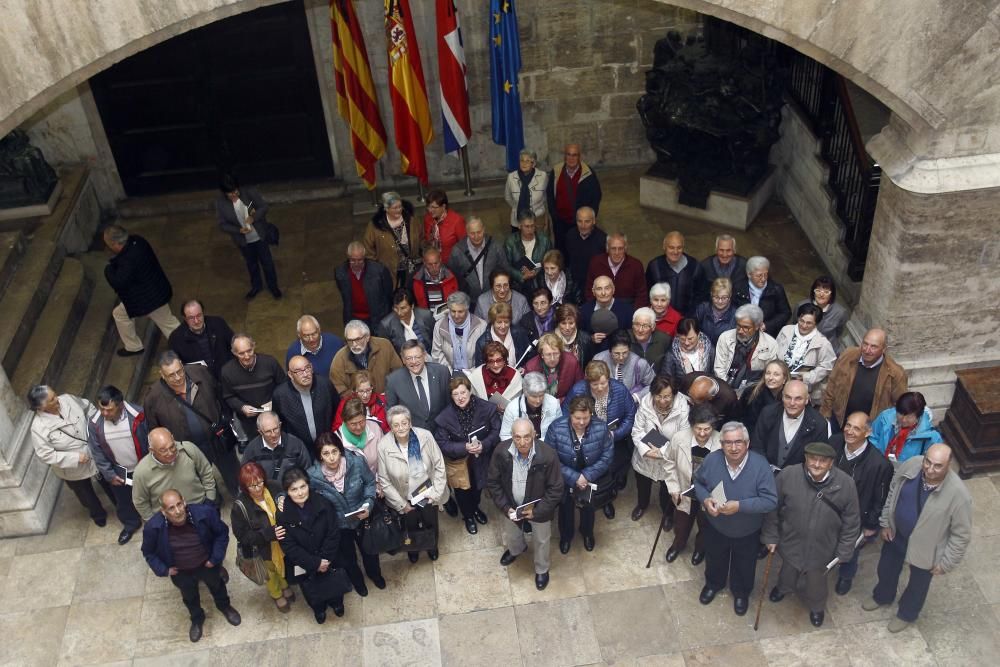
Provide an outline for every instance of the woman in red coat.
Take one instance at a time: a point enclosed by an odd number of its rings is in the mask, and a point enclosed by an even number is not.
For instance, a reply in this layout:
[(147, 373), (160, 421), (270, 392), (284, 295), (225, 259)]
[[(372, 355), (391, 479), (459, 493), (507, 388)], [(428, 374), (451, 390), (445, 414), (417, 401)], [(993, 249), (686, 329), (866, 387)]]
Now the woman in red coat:
[(444, 263), (448, 262), (452, 249), (458, 242), (466, 237), (466, 227), (464, 218), (456, 212), (449, 209), (447, 194), (441, 190), (433, 190), (427, 196), (427, 211), (424, 217), (423, 227), (422, 248), (433, 247), (441, 251), (441, 258)]
[(554, 396), (561, 402), (576, 381), (583, 380), (583, 374), (577, 358), (571, 353), (566, 351), (559, 337), (554, 334), (550, 333), (542, 336), (538, 344), (539, 355), (528, 361), (525, 365), (525, 373), (534, 372), (539, 372), (545, 377), (547, 386), (546, 393)]
[(354, 374), (352, 381), (352, 391), (347, 392), (342, 396), (333, 420), (332, 431), (336, 432), (343, 423), (342, 413), (345, 405), (352, 398), (359, 398), (365, 406), (367, 418), (377, 421), (383, 433), (388, 433), (388, 423), (386, 417), (387, 404), (385, 394), (374, 392), (372, 380), (369, 371), (361, 370)]

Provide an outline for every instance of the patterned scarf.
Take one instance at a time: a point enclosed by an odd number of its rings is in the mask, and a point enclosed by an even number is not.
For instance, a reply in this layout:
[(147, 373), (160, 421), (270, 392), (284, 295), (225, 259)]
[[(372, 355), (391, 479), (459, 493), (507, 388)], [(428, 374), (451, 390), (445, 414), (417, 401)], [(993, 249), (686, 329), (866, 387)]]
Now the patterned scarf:
[(530, 183), (535, 173), (535, 169), (533, 168), (527, 173), (518, 170), (518, 175), (520, 183), (520, 190), (517, 208), (517, 212), (531, 209), (530, 196)]
[[(277, 509), (273, 499), (269, 491), (266, 487), (263, 490), (263, 501), (255, 503), (266, 513), (270, 525), (275, 527)], [(283, 553), (279, 541), (275, 540), (271, 542), (271, 549), (270, 560), (275, 567), (276, 571), (280, 573), (284, 573), (284, 566)]]
[(786, 364), (793, 372), (799, 367), (803, 365), (804, 359), (808, 352), (810, 343), (817, 333), (819, 329), (814, 329), (809, 335), (802, 335), (799, 331), (797, 325), (793, 329), (793, 333), (787, 349), (784, 356), (784, 360)]
[(678, 338), (674, 338), (672, 345), (672, 353), (682, 366), (684, 370), (685, 374), (695, 371), (707, 371), (707, 348), (706, 344), (707, 338), (703, 334), (699, 333), (698, 342), (695, 351), (695, 360), (693, 365), (689, 356), (681, 348)]
[(549, 288), (553, 295), (553, 303), (562, 303), (566, 295), (566, 291), (567, 281), (565, 271), (560, 271), (559, 275), (555, 282), (550, 282), (546, 276), (545, 281), (545, 285)]
[(733, 356), (730, 367), (728, 370), (726, 381), (731, 387), (737, 387), (744, 378), (749, 370), (751, 359), (759, 339), (759, 331), (754, 333), (753, 337), (745, 343), (740, 341), (738, 337), (735, 340), (735, 347)]
[(454, 406), (455, 410), (461, 430), (466, 436), (473, 430), (473, 421), (475, 404), (474, 403), (475, 397), (471, 397), (465, 408), (460, 408), (456, 405)]
[(506, 366), (498, 373), (494, 373), (489, 367), (484, 365), (483, 368), (483, 377), (488, 397), (498, 393), (502, 394), (507, 389), (515, 374), (515, 370), (510, 366)]

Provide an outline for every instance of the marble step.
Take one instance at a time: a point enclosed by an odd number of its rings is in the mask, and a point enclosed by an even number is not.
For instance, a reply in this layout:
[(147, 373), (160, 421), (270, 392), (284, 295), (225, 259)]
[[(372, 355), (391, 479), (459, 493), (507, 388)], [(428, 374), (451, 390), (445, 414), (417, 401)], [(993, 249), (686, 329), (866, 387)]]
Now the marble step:
[(35, 328), (36, 323), (46, 304), (47, 299), (63, 264), (64, 253), (58, 244), (50, 240), (36, 238), (31, 240), (10, 282), (0, 297), (0, 312), (3, 316), (0, 320), (0, 361), (8, 377), (12, 377), (22, 355)]
[(0, 232), (0, 296), (4, 293), (13, 278), (18, 265), (26, 250), (26, 244), (23, 232), (19, 230)]
[(117, 295), (104, 278), (103, 271), (108, 255), (102, 252), (91, 252), (77, 257), (83, 266), (88, 278), (93, 284), (93, 291), (60, 378), (58, 391), (83, 396), (93, 401), (97, 391), (102, 384), (115, 352), (120, 344), (111, 314), (118, 301)]

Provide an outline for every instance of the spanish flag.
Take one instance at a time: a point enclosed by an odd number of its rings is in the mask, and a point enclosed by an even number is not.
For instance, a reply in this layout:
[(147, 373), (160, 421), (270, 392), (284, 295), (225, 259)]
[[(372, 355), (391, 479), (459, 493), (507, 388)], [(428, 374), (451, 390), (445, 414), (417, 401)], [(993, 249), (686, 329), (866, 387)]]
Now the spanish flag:
[(334, 68), (338, 110), (351, 129), (351, 137), (357, 172), (370, 191), (376, 186), (375, 163), (384, 155), (387, 141), (386, 132), (380, 116), (375, 88), (362, 32), (351, 0), (330, 0), (330, 7)]
[(433, 138), (425, 81), (408, 0), (385, 0), (385, 29), (387, 42), (390, 94), (394, 117), (395, 141), (401, 155), (401, 164), (403, 173), (417, 177), (421, 183), (427, 185), (428, 177), (424, 148)]

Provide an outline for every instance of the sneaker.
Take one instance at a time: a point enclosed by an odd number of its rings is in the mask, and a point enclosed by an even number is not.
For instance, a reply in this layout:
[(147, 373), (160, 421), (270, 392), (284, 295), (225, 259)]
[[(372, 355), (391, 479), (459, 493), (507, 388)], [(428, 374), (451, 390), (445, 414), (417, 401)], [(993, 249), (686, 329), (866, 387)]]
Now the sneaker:
[(911, 625), (911, 623), (902, 619), (897, 616), (897, 617), (892, 618), (888, 624), (887, 628), (890, 633), (896, 633), (900, 632), (904, 630)]
[(884, 606), (888, 606), (879, 603), (872, 598), (868, 598), (861, 605), (863, 610), (868, 611), (874, 611)]

